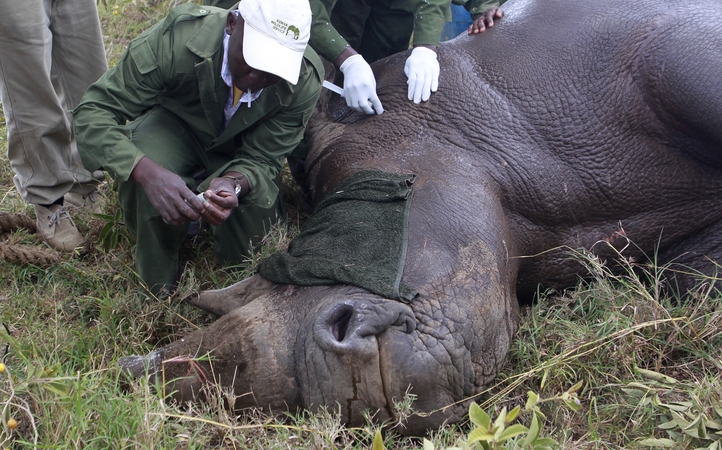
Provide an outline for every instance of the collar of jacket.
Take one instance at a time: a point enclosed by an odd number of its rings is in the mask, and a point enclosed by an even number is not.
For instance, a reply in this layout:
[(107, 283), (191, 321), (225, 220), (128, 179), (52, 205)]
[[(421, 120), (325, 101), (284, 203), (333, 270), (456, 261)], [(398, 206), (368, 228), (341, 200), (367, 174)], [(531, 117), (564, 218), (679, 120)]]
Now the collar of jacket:
[(200, 100), (207, 117), (216, 131), (217, 137), (211, 147), (226, 141), (267, 114), (270, 107), (274, 105), (281, 106), (286, 106), (290, 104), (293, 98), (294, 86), (283, 80), (276, 84), (264, 89), (263, 93), (253, 104), (251, 108), (241, 108), (236, 113), (226, 129), (220, 133), (224, 115), (223, 110), (230, 89), (221, 78), (221, 72), (223, 53), (223, 31), (226, 23), (228, 11), (212, 8), (197, 6), (201, 10), (211, 10), (203, 19), (202, 24), (185, 45), (188, 49), (202, 59), (196, 66), (196, 72), (198, 76)]

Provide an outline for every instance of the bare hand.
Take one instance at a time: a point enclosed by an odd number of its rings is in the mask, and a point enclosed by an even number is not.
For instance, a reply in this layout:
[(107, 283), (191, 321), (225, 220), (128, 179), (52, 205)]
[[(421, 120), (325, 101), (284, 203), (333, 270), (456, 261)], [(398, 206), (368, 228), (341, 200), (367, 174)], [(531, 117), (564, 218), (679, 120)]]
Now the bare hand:
[(219, 225), (229, 217), (232, 212), (238, 205), (238, 199), (235, 194), (235, 184), (232, 179), (220, 177), (212, 180), (208, 189), (204, 193), (206, 200), (203, 204), (204, 210), (202, 217), (203, 221), (215, 226)]
[(199, 220), (205, 211), (203, 204), (197, 199), (195, 195), (186, 185), (182, 178), (176, 174), (160, 166), (149, 158), (144, 156), (136, 166), (131, 174), (132, 179), (141, 185), (153, 206), (167, 224), (179, 225), (192, 220)]
[(470, 25), (468, 29), (468, 35), (476, 35), (482, 33), (488, 28), (494, 27), (494, 19), (499, 20), (503, 17), (504, 14), (502, 10), (498, 8), (492, 7), (487, 10)]

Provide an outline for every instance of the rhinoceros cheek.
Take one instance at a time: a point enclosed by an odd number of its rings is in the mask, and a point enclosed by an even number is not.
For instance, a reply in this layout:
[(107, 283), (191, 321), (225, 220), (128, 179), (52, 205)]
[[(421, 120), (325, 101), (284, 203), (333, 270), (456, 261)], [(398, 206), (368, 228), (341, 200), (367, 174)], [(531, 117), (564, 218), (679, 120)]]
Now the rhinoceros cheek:
[[(452, 356), (446, 352), (436, 353), (426, 348), (426, 342), (418, 331), (412, 334), (400, 333), (395, 330), (391, 330), (379, 336), (379, 345), (380, 365), (387, 397), (391, 403), (401, 401), (407, 393), (412, 395), (414, 400), (412, 407), (413, 411), (425, 413), (420, 415), (414, 415), (400, 432), (403, 434), (418, 435), (446, 420), (458, 420), (466, 411), (464, 406), (455, 404), (459, 397), (459, 386), (463, 385), (462, 374), (458, 369), (458, 362), (452, 361)], [(465, 359), (459, 355), (454, 355), (459, 359)]]

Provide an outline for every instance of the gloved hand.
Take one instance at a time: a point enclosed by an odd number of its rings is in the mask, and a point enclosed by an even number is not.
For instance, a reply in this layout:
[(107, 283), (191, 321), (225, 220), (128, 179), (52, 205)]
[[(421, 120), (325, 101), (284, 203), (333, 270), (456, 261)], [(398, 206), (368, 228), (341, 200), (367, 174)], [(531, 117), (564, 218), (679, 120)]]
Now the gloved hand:
[(377, 114), (383, 114), (383, 108), (376, 92), (376, 83), (374, 75), (368, 63), (358, 53), (347, 58), (339, 68), (344, 75), (344, 97), (348, 106), (358, 111), (362, 111), (368, 114), (374, 114), (374, 109)]
[(435, 51), (425, 47), (415, 47), (405, 63), (404, 71), (408, 78), (408, 98), (418, 104), (421, 101), (426, 101), (430, 98), (431, 92), (435, 92), (438, 88), (438, 80), (440, 69)]

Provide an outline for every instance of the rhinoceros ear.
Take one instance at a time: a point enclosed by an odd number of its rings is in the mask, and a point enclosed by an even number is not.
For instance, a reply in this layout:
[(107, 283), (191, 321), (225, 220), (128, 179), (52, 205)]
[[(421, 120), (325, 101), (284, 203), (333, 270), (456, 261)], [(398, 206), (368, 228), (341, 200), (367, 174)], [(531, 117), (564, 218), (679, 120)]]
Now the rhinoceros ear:
[(237, 308), (242, 306), (250, 302), (256, 298), (269, 292), (277, 285), (257, 275), (254, 275), (226, 288), (214, 290), (195, 292), (182, 300), (207, 312), (221, 316), (226, 314)]

